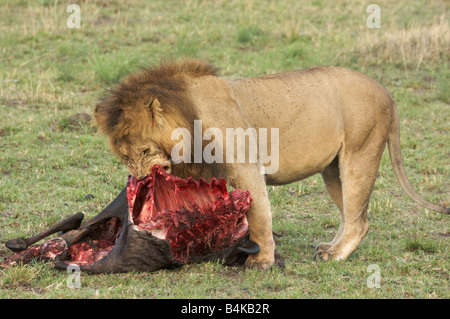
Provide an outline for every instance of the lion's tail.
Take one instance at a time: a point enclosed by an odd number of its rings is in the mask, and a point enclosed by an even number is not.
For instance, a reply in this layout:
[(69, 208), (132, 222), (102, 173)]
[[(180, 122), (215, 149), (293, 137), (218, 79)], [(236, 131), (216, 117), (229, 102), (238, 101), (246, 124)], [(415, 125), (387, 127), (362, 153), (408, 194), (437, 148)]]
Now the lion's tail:
[(393, 101), (393, 117), (389, 134), (388, 139), (388, 148), (392, 165), (396, 176), (399, 182), (409, 197), (422, 206), (428, 209), (439, 212), (439, 213), (448, 214), (450, 213), (450, 208), (446, 208), (429, 202), (423, 199), (413, 188), (406, 175), (405, 169), (403, 163), (401, 151), (400, 140), (400, 131), (399, 118), (397, 108)]

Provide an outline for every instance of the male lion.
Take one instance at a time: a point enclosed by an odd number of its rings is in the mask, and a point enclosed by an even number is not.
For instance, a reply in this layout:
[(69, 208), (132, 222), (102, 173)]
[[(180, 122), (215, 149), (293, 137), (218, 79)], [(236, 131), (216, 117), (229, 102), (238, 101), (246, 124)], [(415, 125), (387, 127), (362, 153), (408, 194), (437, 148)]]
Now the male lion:
[[(317, 246), (315, 256), (323, 260), (344, 260), (356, 249), (368, 230), (367, 208), (386, 141), (394, 171), (405, 192), (419, 204), (429, 209), (448, 214), (450, 210), (425, 201), (413, 189), (406, 176), (401, 155), (397, 109), (391, 96), (382, 85), (360, 73), (339, 67), (315, 67), (303, 70), (252, 78), (237, 79), (231, 81), (218, 77), (216, 68), (205, 62), (189, 59), (162, 64), (157, 67), (145, 69), (124, 79), (99, 102), (95, 110), (95, 118), (101, 131), (108, 136), (112, 149), (128, 166), (129, 172), (138, 179), (146, 177), (156, 164), (181, 177), (225, 177), (231, 186), (252, 192), (253, 204), (248, 214), (250, 239), (258, 243), (261, 249), (259, 254), (248, 257), (246, 266), (267, 269), (273, 265), (275, 245), (272, 234), (272, 218), (266, 185), (281, 185), (294, 182), (320, 172), (328, 191), (341, 212), (341, 224), (334, 239), (328, 243), (322, 243)], [(172, 149), (179, 141), (171, 138), (175, 128), (186, 128), (193, 134), (193, 120), (202, 120), (203, 130), (214, 127), (224, 133), (227, 128), (279, 128), (279, 155), (278, 170), (271, 174), (261, 174), (261, 161), (254, 163), (195, 163), (195, 161), (173, 164), (170, 157)]]

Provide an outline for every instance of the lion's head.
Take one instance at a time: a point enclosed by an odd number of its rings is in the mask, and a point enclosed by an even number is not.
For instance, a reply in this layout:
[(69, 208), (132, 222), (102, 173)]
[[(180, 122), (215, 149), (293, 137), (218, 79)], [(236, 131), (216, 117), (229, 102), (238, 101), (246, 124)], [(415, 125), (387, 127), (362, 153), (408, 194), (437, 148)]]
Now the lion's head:
[(159, 67), (148, 68), (126, 77), (111, 90), (96, 106), (94, 116), (101, 132), (108, 136), (112, 151), (126, 164), (131, 175), (139, 179), (149, 175), (153, 166), (158, 165), (169, 171), (171, 170), (170, 153), (176, 141), (171, 140), (171, 132), (177, 128), (186, 128), (193, 132), (193, 123), (196, 118), (195, 110), (187, 94), (186, 77), (196, 77), (206, 75), (216, 75), (217, 71), (215, 67), (203, 61), (189, 59), (167, 63), (162, 63)]

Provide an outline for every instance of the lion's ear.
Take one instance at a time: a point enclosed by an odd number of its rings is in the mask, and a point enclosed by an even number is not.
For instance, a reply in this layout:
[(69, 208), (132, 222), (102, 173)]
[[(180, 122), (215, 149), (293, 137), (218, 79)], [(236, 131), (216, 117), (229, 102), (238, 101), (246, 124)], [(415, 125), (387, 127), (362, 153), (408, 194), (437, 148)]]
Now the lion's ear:
[(156, 98), (149, 102), (148, 107), (149, 110), (151, 115), (153, 125), (154, 124), (161, 124), (161, 123), (163, 116), (163, 111), (160, 103), (158, 99)]

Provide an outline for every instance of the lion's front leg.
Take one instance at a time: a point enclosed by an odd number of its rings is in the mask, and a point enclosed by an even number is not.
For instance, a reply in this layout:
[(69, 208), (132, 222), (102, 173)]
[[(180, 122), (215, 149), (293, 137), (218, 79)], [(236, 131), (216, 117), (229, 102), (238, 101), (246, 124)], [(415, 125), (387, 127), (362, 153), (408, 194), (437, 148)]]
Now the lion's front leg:
[(252, 206), (247, 213), (248, 225), (249, 225), (250, 239), (257, 243), (260, 247), (260, 252), (255, 255), (249, 256), (245, 265), (250, 268), (258, 268), (266, 270), (272, 267), (274, 260), (275, 245), (272, 230), (272, 216), (270, 208), (270, 203), (264, 177), (259, 171), (258, 165), (243, 165), (237, 164), (232, 169), (232, 174), (231, 184), (235, 187), (244, 190), (249, 190), (253, 199)]

